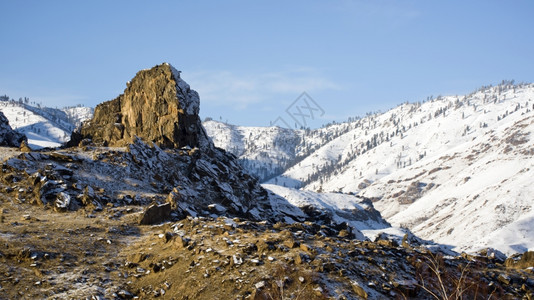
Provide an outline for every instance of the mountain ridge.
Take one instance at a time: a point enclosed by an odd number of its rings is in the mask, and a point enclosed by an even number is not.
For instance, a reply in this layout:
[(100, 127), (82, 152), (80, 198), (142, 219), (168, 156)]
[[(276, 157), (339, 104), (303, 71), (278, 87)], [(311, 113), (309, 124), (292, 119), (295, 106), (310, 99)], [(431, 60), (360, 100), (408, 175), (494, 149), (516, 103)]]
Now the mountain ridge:
[[(289, 130), (285, 136), (296, 136), (289, 148), (295, 149), (292, 157), (283, 151), (284, 147), (276, 147), (265, 152), (264, 160), (273, 164), (272, 175), (287, 166), (283, 173), (271, 179), (264, 177), (253, 167), (248, 170), (268, 183), (321, 192), (339, 192), (349, 194), (358, 194), (371, 199), (388, 220), (398, 226), (402, 225), (414, 230), (416, 234), (439, 242), (460, 241), (459, 250), (475, 250), (482, 247), (494, 246), (507, 253), (521, 252), (534, 246), (530, 242), (534, 240), (534, 234), (531, 230), (523, 231), (523, 238), (516, 239), (524, 245), (510, 248), (513, 242), (502, 243), (482, 242), (476, 243), (472, 240), (465, 240), (454, 234), (445, 235), (454, 225), (448, 224), (445, 233), (424, 231), (425, 223), (417, 224), (402, 221), (400, 216), (392, 218), (401, 211), (400, 207), (404, 210), (428, 192), (441, 186), (442, 194), (447, 192), (445, 185), (452, 191), (458, 187), (445, 184), (448, 182), (474, 181), (476, 174), (455, 179), (450, 178), (432, 181), (416, 182), (422, 169), (404, 176), (402, 172), (426, 165), (426, 173), (435, 176), (446, 171), (451, 167), (440, 163), (440, 158), (448, 153), (474, 151), (471, 160), (484, 160), (484, 155), (480, 154), (482, 145), (500, 148), (502, 153), (494, 159), (520, 161), (523, 156), (525, 169), (534, 168), (528, 159), (532, 150), (531, 131), (531, 122), (534, 109), (534, 85), (504, 82), (497, 86), (485, 86), (465, 96), (448, 96), (415, 103), (404, 103), (384, 113), (369, 114), (365, 117), (313, 130)], [(512, 201), (507, 201), (504, 211), (508, 225), (513, 226), (514, 221), (531, 222), (522, 219), (530, 209), (529, 205), (516, 210)], [(252, 127), (224, 125), (239, 132), (250, 132), (247, 142), (251, 149), (257, 146), (249, 142), (255, 140), (269, 140), (269, 137), (256, 138), (269, 131), (266, 127), (256, 130)], [(221, 142), (217, 128), (223, 125), (213, 120), (205, 123), (209, 134), (214, 137), (215, 146), (231, 149), (234, 144)], [(513, 180), (507, 179), (499, 189), (505, 191), (514, 191), (522, 188), (512, 184)], [(511, 128), (511, 134), (491, 137), (492, 131), (502, 128)], [(517, 167), (507, 166), (514, 173), (527, 179), (530, 171), (522, 172)], [(244, 167), (250, 156), (245, 148), (240, 157)], [(472, 213), (473, 220), (482, 220), (489, 216)], [(499, 167), (492, 169), (490, 164), (485, 170), (491, 174), (500, 172)], [(478, 189), (484, 189), (492, 184), (478, 181)], [(279, 157), (289, 157), (293, 160), (277, 164)], [(532, 197), (534, 192), (527, 188), (522, 197)], [(419, 218), (405, 211), (406, 219)], [(488, 193), (490, 203), (496, 202), (497, 198)], [(394, 204), (385, 198), (394, 198), (402, 204)], [(514, 153), (511, 149), (517, 146), (522, 148)], [(457, 159), (456, 164), (460, 167), (465, 164)], [(486, 143), (478, 142), (489, 136)], [(461, 207), (462, 199), (456, 200)], [(459, 170), (453, 176), (460, 176)], [(478, 246), (469, 247), (472, 242)], [(392, 191), (385, 194), (383, 190)]]

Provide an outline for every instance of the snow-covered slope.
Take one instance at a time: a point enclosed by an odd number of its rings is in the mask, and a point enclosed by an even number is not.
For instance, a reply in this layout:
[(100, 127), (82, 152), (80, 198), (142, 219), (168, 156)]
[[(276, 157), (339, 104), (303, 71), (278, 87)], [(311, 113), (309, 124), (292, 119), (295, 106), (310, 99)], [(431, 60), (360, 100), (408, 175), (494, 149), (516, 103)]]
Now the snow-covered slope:
[(458, 245), (460, 250), (475, 250), (479, 248), (490, 247), (496, 248), (508, 254), (534, 249), (534, 212), (532, 208), (534, 193), (532, 182), (534, 175), (534, 145), (532, 134), (534, 130), (534, 118), (532, 113), (522, 115), (518, 113), (509, 117), (511, 121), (500, 124), (469, 141), (443, 153), (437, 159), (425, 159), (411, 166), (380, 179), (361, 192), (364, 196), (377, 198), (375, 205), (394, 225), (407, 227), (421, 237), (452, 245)]
[[(309, 155), (298, 164), (287, 170), (278, 178), (280, 182), (291, 182), (313, 190), (356, 192), (360, 190), (371, 182), (397, 171), (425, 158), (432, 159), (453, 148), (466, 142), (500, 124), (510, 122), (509, 115), (531, 112), (534, 96), (534, 86), (530, 85), (525, 87), (507, 86), (500, 86), (486, 89), (470, 95), (461, 97), (445, 97), (423, 103), (403, 104), (385, 113), (373, 115), (348, 123), (353, 126)], [(331, 127), (322, 129), (332, 131)]]
[(222, 148), (238, 157), (240, 164), (262, 181), (264, 181), (282, 173), (294, 160), (296, 156), (296, 146), (299, 145), (301, 132), (277, 127), (248, 127), (231, 125), (224, 123), (211, 120), (203, 122), (203, 125), (216, 146)]
[(295, 130), (276, 127), (254, 127), (238, 126), (211, 120), (203, 122), (203, 125), (216, 146), (234, 154), (245, 168), (263, 182), (268, 181), (275, 184), (299, 187), (303, 184), (299, 181), (291, 182), (291, 179), (276, 177), (289, 168), (297, 164), (312, 153), (339, 136), (356, 127), (353, 123), (330, 124), (324, 128), (313, 130)]
[[(381, 216), (379, 212), (375, 210), (372, 203), (368, 200), (356, 197), (357, 196), (335, 193), (317, 193), (310, 191), (299, 190), (276, 185), (264, 184), (263, 187), (278, 196), (286, 200), (292, 206), (288, 208), (281, 208), (276, 200), (276, 197), (272, 197), (272, 205), (279, 211), (292, 210), (286, 215), (300, 215), (294, 210), (299, 209), (306, 211), (312, 208), (318, 212), (317, 214), (322, 214), (328, 217), (335, 223), (340, 224), (344, 222), (351, 226), (354, 232), (357, 232), (356, 237), (360, 239), (364, 239), (364, 235), (359, 231), (364, 230), (370, 230), (383, 229), (391, 227)], [(301, 211), (300, 214), (305, 215)]]
[(14, 101), (0, 101), (0, 109), (7, 117), (13, 129), (27, 136), (29, 146), (36, 149), (46, 147), (57, 147), (69, 140), (72, 130), (83, 121), (91, 117), (93, 112), (93, 108), (83, 107), (73, 107), (61, 109), (57, 109), (44, 107), (37, 107)]
[[(529, 184), (534, 177), (532, 172), (534, 148), (532, 140), (534, 108), (534, 85), (504, 82), (497, 86), (484, 87), (468, 95), (440, 97), (420, 103), (405, 103), (384, 113), (370, 114), (363, 118), (356, 118), (344, 123), (331, 125), (317, 130), (293, 131), (301, 139), (295, 146), (295, 158), (283, 174), (268, 181), (268, 183), (302, 188), (309, 191), (354, 193), (374, 199), (376, 208), (394, 225), (406, 226), (423, 238), (468, 249), (491, 246), (508, 253), (534, 249), (534, 229), (532, 215), (532, 202), (534, 191)], [(228, 149), (236, 145), (229, 141), (218, 146)], [(256, 139), (250, 139), (253, 148)]]

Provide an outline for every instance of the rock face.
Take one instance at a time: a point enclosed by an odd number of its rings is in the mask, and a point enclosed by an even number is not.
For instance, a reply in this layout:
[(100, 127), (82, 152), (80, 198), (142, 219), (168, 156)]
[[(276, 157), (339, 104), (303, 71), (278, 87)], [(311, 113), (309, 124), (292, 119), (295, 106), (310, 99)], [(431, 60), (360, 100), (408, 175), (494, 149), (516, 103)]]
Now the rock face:
[(128, 83), (124, 93), (115, 99), (101, 104), (96, 107), (93, 119), (83, 123), (80, 129), (72, 134), (71, 140), (66, 146), (78, 146), (82, 140), (90, 139), (95, 145), (104, 146), (123, 146), (133, 143), (136, 136), (147, 142), (152, 142), (163, 148), (180, 148), (185, 146), (202, 148), (211, 147), (211, 143), (201, 123), (199, 116), (199, 94), (180, 78), (180, 73), (169, 64), (165, 63), (146, 70), (139, 71), (133, 79)]
[(9, 124), (7, 117), (0, 110), (0, 146), (16, 147), (20, 146), (22, 141), (26, 141), (27, 140), (26, 136), (13, 130)]

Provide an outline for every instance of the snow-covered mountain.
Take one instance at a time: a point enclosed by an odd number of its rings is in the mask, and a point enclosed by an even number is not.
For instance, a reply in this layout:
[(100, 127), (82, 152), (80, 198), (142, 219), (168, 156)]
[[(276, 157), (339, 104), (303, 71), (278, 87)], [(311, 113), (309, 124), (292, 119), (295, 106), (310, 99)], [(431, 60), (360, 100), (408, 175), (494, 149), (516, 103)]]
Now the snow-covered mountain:
[[(529, 185), (532, 177), (534, 146), (531, 137), (534, 127), (534, 85), (504, 82), (497, 86), (484, 87), (468, 95), (430, 98), (421, 103), (404, 103), (384, 113), (372, 114), (315, 130), (282, 130), (286, 142), (269, 149), (268, 142), (279, 138), (282, 128), (248, 128), (211, 121), (205, 124), (216, 145), (231, 151), (244, 162), (256, 153), (254, 149), (262, 149), (264, 161), (272, 162), (266, 170), (274, 175), (284, 168), (284, 173), (266, 182), (320, 192), (352, 193), (373, 199), (376, 207), (389, 222), (397, 226), (406, 226), (420, 237), (455, 246), (462, 250), (491, 246), (508, 253), (519, 252), (534, 248), (534, 214), (532, 210), (533, 188)], [(267, 179), (253, 167), (250, 171), (263, 179)]]
[(301, 186), (301, 182), (289, 183), (287, 178), (279, 182), (277, 176), (296, 164), (326, 144), (355, 127), (350, 123), (332, 124), (324, 128), (313, 130), (296, 130), (277, 127), (254, 127), (240, 126), (219, 122), (210, 119), (202, 123), (204, 127), (216, 146), (222, 148), (238, 157), (241, 164), (250, 172), (264, 182), (271, 180), (270, 183), (294, 187)]
[(282, 173), (295, 160), (297, 146), (300, 142), (301, 138), (301, 132), (277, 127), (249, 127), (232, 125), (211, 120), (203, 122), (203, 125), (217, 147), (222, 148), (238, 157), (241, 165), (255, 175), (262, 181), (264, 181)]
[(0, 110), (4, 113), (13, 129), (27, 136), (29, 146), (36, 149), (46, 147), (58, 147), (70, 139), (71, 132), (83, 121), (90, 118), (93, 113), (93, 109), (88, 107), (68, 107), (60, 109), (33, 106), (26, 103), (14, 101), (0, 101)]

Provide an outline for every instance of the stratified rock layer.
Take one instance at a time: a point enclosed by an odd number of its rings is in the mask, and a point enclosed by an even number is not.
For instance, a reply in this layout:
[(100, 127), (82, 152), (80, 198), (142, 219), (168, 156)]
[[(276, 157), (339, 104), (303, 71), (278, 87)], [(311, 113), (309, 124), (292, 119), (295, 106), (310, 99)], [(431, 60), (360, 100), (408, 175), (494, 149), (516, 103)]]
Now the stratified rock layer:
[(199, 96), (197, 92), (191, 89), (187, 83), (180, 78), (180, 73), (169, 64), (165, 63), (146, 70), (139, 71), (133, 79), (128, 83), (124, 93), (115, 99), (101, 104), (96, 107), (93, 119), (83, 123), (80, 129), (72, 134), (71, 140), (66, 146), (76, 146), (83, 140), (90, 139), (95, 145), (108, 146), (123, 146), (133, 143), (136, 136), (147, 142), (152, 142), (163, 148), (180, 148), (186, 146), (203, 148), (210, 147), (211, 143), (208, 138), (198, 116), (199, 108)]
[(26, 136), (20, 133), (13, 130), (9, 124), (9, 121), (5, 115), (0, 110), (0, 146), (16, 147), (20, 146), (22, 141), (26, 141), (27, 140)]

